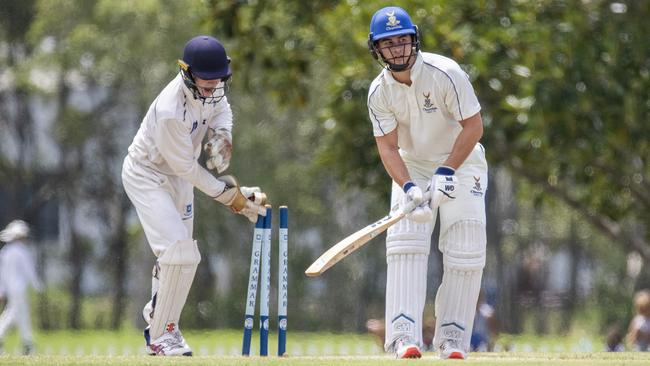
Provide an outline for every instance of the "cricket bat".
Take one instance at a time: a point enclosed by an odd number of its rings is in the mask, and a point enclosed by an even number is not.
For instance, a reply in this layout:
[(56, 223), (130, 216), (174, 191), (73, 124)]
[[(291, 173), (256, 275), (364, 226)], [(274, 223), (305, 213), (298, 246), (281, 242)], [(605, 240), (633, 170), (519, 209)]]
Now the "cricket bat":
[[(415, 206), (411, 204), (406, 206), (403, 210), (390, 214), (352, 234), (342, 240), (333, 246), (324, 253), (306, 269), (305, 274), (310, 277), (315, 277), (321, 275), (328, 269), (364, 245), (372, 239), (386, 230), (391, 226), (401, 220), (409, 213), (414, 210)], [(424, 197), (425, 202), (430, 200), (431, 196), (431, 192), (425, 192)]]

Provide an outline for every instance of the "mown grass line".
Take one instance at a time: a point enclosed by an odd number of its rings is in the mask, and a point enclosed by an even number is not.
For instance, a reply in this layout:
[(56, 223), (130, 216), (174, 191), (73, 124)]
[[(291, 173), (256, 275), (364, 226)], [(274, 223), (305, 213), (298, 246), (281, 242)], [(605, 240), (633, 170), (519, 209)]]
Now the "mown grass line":
[[(111, 357), (107, 356), (6, 356), (0, 357), (0, 365), (24, 365), (79, 366), (83, 365), (96, 366), (149, 366), (172, 365), (195, 366), (246, 366), (251, 365), (316, 366), (335, 365), (368, 366), (403, 365), (407, 362), (417, 364), (429, 364), (434, 361), (436, 365), (458, 365), (458, 361), (446, 361), (438, 360), (434, 354), (427, 353), (422, 360), (396, 360), (388, 356), (326, 357), (293, 357), (286, 358), (270, 357), (266, 358), (254, 357), (247, 358), (241, 357), (216, 357), (212, 356), (196, 357), (180, 357), (122, 356)], [(561, 365), (593, 365), (597, 366), (612, 365), (650, 365), (650, 354), (626, 352), (620, 353), (503, 353), (491, 353), (471, 354), (469, 359), (463, 362), (463, 366), (468, 365), (494, 366), (501, 365), (538, 365), (542, 366)]]

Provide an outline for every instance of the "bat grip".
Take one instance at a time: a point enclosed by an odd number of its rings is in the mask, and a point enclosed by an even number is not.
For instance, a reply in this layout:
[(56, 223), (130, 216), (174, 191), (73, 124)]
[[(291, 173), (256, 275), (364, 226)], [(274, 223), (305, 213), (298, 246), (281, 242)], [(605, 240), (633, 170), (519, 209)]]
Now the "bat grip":
[[(402, 214), (406, 215), (413, 211), (416, 207), (414, 202), (412, 201), (405, 205), (405, 206), (402, 211)], [(422, 203), (424, 203), (428, 201), (432, 198), (432, 192), (430, 191), (426, 191), (423, 195), (423, 199)]]

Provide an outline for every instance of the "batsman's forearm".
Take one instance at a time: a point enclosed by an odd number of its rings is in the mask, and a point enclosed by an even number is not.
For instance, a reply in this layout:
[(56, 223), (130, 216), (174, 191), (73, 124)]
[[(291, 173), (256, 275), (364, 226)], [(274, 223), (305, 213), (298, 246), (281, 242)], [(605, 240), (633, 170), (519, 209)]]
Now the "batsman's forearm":
[(482, 136), (483, 132), (483, 127), (481, 118), (479, 112), (477, 114), (461, 122), (463, 129), (457, 137), (450, 153), (446, 161), (442, 165), (457, 169), (460, 167), (470, 154)]
[(383, 164), (386, 170), (393, 180), (402, 188), (406, 182), (412, 180), (406, 166), (399, 153), (398, 150), (388, 149), (381, 149), (380, 147), (379, 153)]

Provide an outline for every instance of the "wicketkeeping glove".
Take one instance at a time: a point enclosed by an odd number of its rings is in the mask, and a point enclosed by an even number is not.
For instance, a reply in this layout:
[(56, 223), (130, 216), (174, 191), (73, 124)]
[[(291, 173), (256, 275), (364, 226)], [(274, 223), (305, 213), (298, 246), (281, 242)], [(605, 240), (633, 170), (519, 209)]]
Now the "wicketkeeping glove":
[(221, 129), (217, 130), (209, 130), (211, 135), (204, 146), (204, 149), (208, 155), (206, 162), (207, 168), (212, 170), (216, 169), (219, 174), (228, 168), (231, 157), (232, 147), (232, 143), (229, 131)]
[(445, 166), (439, 166), (436, 170), (427, 188), (427, 191), (431, 191), (430, 209), (435, 209), (445, 202), (456, 199), (456, 190), (458, 183), (458, 179), (455, 175), (455, 169)]
[(223, 192), (219, 195), (215, 197), (215, 200), (229, 207), (234, 212), (245, 216), (253, 223), (257, 221), (257, 215), (266, 216), (266, 210), (265, 206), (267, 199), (265, 194), (261, 191), (259, 187), (240, 187), (236, 179), (233, 176), (227, 175), (217, 178), (226, 184)]

